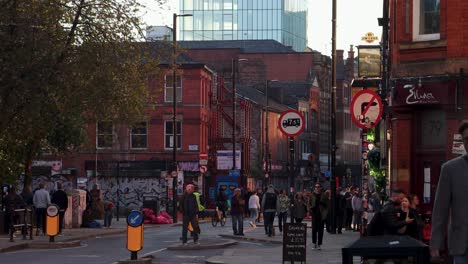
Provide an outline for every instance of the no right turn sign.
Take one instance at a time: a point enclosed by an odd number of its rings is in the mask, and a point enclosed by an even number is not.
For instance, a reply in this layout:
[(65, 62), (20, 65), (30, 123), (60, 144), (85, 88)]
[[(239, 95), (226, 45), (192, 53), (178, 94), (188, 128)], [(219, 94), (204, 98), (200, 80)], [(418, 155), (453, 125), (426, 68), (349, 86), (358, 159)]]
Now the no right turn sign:
[(352, 121), (359, 127), (365, 129), (369, 129), (375, 127), (381, 119), (383, 110), (383, 105), (379, 95), (375, 92), (371, 90), (362, 90), (356, 94), (353, 98), (350, 109)]

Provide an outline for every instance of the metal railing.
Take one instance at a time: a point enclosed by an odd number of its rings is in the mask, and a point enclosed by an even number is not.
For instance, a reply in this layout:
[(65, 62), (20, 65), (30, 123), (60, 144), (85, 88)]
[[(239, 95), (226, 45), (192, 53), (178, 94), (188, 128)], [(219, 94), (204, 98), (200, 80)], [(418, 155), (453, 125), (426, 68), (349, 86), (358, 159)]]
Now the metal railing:
[(19, 228), (21, 231), (23, 241), (27, 239), (28, 231), (29, 228), (29, 239), (32, 240), (33, 228), (33, 212), (32, 208), (28, 207), (29, 208), (21, 209), (15, 209), (11, 215), (10, 213), (10, 226), (9, 228), (10, 242), (14, 242), (14, 234)]

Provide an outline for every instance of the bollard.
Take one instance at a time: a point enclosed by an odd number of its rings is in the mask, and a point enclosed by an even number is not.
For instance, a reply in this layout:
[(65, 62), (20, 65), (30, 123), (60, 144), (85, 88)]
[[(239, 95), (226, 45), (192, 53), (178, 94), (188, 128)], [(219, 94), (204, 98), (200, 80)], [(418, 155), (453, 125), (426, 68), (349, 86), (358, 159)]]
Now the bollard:
[(50, 204), (47, 208), (46, 215), (46, 232), (49, 237), (49, 242), (54, 242), (55, 240), (54, 239), (57, 234), (58, 236), (59, 230), (59, 218), (58, 214), (59, 212), (59, 208), (58, 206), (54, 204)]
[(140, 211), (134, 210), (127, 217), (127, 248), (131, 253), (131, 260), (138, 260), (137, 252), (143, 248), (143, 216)]

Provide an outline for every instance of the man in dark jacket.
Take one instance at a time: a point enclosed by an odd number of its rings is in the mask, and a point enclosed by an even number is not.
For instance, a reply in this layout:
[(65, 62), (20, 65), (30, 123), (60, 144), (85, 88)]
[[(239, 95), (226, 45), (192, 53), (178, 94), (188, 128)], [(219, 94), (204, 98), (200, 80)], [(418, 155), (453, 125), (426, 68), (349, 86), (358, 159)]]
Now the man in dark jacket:
[(232, 219), (233, 231), (234, 235), (240, 236), (244, 236), (243, 229), (243, 217), (245, 202), (241, 194), (241, 190), (237, 187), (234, 192), (233, 196), (231, 200), (231, 215)]
[(189, 184), (186, 186), (186, 190), (183, 195), (180, 202), (180, 210), (183, 214), (182, 237), (182, 242), (185, 246), (187, 242), (187, 234), (188, 228), (190, 223), (192, 227), (191, 231), (193, 235), (194, 244), (198, 244), (198, 229), (199, 231), (197, 215), (199, 211), (198, 206), (195, 195), (193, 194), (194, 190), (194, 185)]
[(61, 183), (57, 183), (57, 191), (54, 192), (51, 198), (51, 202), (55, 204), (59, 207), (59, 235), (63, 234), (62, 233), (64, 217), (66, 211), (68, 207), (68, 197), (66, 193), (63, 189)]
[(274, 189), (273, 185), (269, 185), (267, 190), (265, 194), (263, 195), (262, 204), (262, 209), (264, 216), (264, 220), (265, 230), (266, 234), (270, 237), (275, 233), (273, 224), (276, 212), (278, 211), (279, 203), (277, 196)]
[(16, 193), (16, 189), (15, 187), (11, 187), (9, 192), (8, 195), (6, 195), (4, 199), (5, 203), (5, 219), (6, 227), (10, 228), (19, 221), (19, 214), (15, 212), (15, 209), (20, 209), (25, 207), (25, 204), (21, 196)]
[(382, 216), (383, 226), (385, 235), (398, 235), (403, 233), (402, 230), (406, 225), (414, 221), (414, 219), (407, 218), (404, 220), (399, 220), (398, 216), (399, 212), (398, 210), (401, 205), (401, 201), (405, 196), (404, 192), (400, 189), (392, 189), (392, 195), (390, 199), (384, 206), (381, 212)]

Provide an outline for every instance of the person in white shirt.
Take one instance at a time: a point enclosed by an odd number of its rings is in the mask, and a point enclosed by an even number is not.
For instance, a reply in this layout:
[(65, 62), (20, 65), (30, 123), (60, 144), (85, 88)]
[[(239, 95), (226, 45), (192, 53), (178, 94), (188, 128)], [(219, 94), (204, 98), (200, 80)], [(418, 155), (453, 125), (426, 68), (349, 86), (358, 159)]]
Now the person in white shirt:
[(46, 217), (46, 211), (47, 207), (51, 202), (50, 196), (48, 191), (45, 188), (44, 184), (40, 184), (39, 189), (35, 191), (33, 198), (33, 202), (36, 209), (36, 222), (37, 226), (36, 235), (39, 235), (39, 229), (41, 226), (43, 233), (44, 236), (46, 232), (46, 223), (45, 225)]
[(252, 195), (250, 196), (249, 201), (249, 205), (250, 215), (253, 220), (249, 223), (252, 227), (256, 227), (256, 220), (258, 217), (258, 215), (260, 207), (259, 196), (258, 198), (257, 192), (258, 191), (254, 190)]

